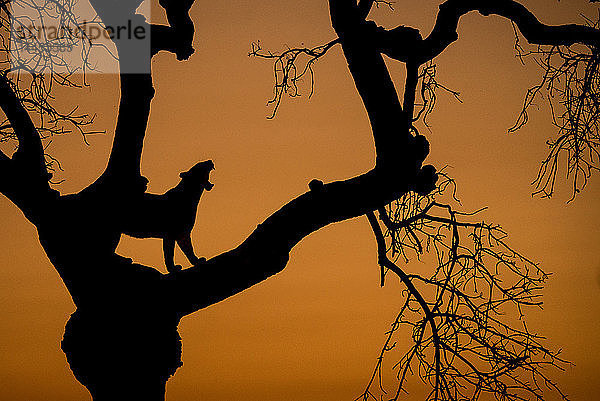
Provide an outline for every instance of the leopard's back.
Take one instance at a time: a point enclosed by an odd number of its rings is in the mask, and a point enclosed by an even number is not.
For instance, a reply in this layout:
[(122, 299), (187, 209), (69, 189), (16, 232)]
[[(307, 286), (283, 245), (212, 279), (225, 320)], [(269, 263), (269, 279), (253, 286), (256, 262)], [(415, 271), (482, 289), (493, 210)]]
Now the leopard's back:
[(195, 220), (197, 207), (199, 199), (195, 200), (193, 194), (182, 191), (175, 191), (175, 188), (162, 195), (154, 194), (144, 194), (143, 199), (138, 208), (132, 212), (128, 219), (123, 232), (128, 235), (137, 238), (177, 238), (192, 231)]

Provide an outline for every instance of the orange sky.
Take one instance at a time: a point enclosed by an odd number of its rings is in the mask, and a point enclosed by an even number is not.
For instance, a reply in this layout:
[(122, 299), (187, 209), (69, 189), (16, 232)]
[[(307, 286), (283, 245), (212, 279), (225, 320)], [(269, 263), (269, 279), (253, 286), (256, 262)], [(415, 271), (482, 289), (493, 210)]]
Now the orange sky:
[[(285, 99), (275, 120), (267, 120), (266, 100), (271, 96), (271, 64), (247, 57), (251, 42), (260, 39), (265, 48), (279, 50), (283, 45), (316, 44), (333, 39), (326, 0), (239, 2), (203, 2), (195, 5), (192, 12), (196, 25), (195, 53), (187, 63), (177, 63), (173, 55), (161, 54), (153, 62), (156, 96), (153, 103), (143, 158), (143, 172), (150, 180), (150, 191), (161, 192), (178, 182), (178, 173), (204, 158), (215, 160), (214, 190), (204, 195), (192, 236), (198, 254), (211, 257), (240, 243), (258, 223), (290, 199), (307, 190), (307, 183), (314, 178), (328, 181), (356, 175), (373, 167), (374, 153), (367, 119), (338, 47), (316, 65), (316, 88), (313, 98)], [(545, 152), (544, 141), (553, 133), (545, 105), (531, 114), (531, 123), (515, 135), (505, 134), (517, 116), (526, 88), (536, 82), (538, 71), (531, 61), (524, 67), (514, 58), (512, 28), (507, 21), (472, 14), (462, 19), (459, 40), (437, 59), (439, 80), (462, 94), (463, 105), (442, 94), (431, 121), (429, 162), (440, 167), (448, 164), (459, 185), (459, 196), (467, 210), (490, 206), (485, 218), (501, 224), (510, 233), (511, 243), (553, 274), (547, 285), (544, 310), (529, 314), (530, 328), (546, 335), (552, 348), (561, 348), (575, 366), (555, 376), (573, 400), (590, 400), (600, 394), (600, 355), (596, 343), (600, 326), (600, 257), (597, 252), (600, 235), (600, 179), (594, 176), (585, 192), (569, 205), (568, 185), (551, 200), (532, 199), (530, 183)], [(294, 248), (289, 265), (282, 273), (243, 293), (184, 319), (179, 329), (184, 340), (184, 367), (168, 382), (167, 399), (181, 401), (352, 400), (362, 392), (401, 299), (398, 285), (391, 282), (383, 290), (379, 287), (375, 245), (365, 217), (320, 229)], [(72, 377), (59, 345), (66, 320), (74, 308), (66, 290), (38, 244), (34, 229), (12, 204), (0, 196), (3, 279), (0, 283), (0, 400), (23, 401), (43, 400), (70, 401), (90, 399), (86, 390)], [(93, 76), (91, 89), (62, 93), (66, 106), (79, 103), (82, 110), (98, 114), (97, 126), (110, 134), (89, 138), (89, 147), (76, 135), (55, 138), (51, 151), (64, 165), (62, 192), (79, 191), (103, 170), (112, 138), (118, 94), (117, 76)], [(403, 24), (420, 28), (427, 35), (433, 24), (438, 1), (399, 0), (395, 12), (379, 9), (373, 15), (389, 26)], [(585, 8), (592, 17), (597, 12), (584, 1), (533, 1), (523, 2), (546, 23), (582, 22), (577, 13)], [(143, 263), (163, 269), (160, 240), (123, 240), (118, 251)], [(389, 63), (398, 85), (402, 82), (402, 67)], [(420, 393), (414, 379), (409, 387), (412, 397)], [(432, 266), (416, 263), (413, 268), (426, 270)]]

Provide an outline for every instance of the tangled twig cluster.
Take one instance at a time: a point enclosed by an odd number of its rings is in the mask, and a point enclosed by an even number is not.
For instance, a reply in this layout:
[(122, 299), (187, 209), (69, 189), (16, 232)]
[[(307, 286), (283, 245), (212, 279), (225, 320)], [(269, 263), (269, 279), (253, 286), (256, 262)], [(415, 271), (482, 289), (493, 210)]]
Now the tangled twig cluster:
[[(600, 135), (598, 122), (600, 117), (600, 55), (596, 47), (577, 44), (569, 46), (539, 46), (532, 50), (525, 50), (520, 43), (515, 29), (516, 39), (515, 47), (518, 57), (523, 60), (527, 57), (533, 57), (542, 71), (542, 77), (539, 83), (527, 90), (522, 109), (514, 126), (508, 132), (515, 132), (529, 121), (528, 111), (539, 97), (546, 96), (552, 115), (552, 122), (556, 129), (555, 135), (546, 141), (549, 151), (547, 156), (542, 162), (536, 178), (533, 183), (536, 188), (535, 193), (549, 198), (554, 192), (557, 172), (561, 169), (560, 164), (564, 162), (567, 178), (572, 181), (572, 200), (586, 185), (593, 172), (599, 170), (600, 152)], [(586, 19), (587, 25), (593, 28), (598, 28), (599, 22)]]
[[(86, 136), (104, 132), (91, 129), (96, 116), (79, 112), (76, 106), (67, 111), (55, 103), (53, 94), (56, 87), (79, 88), (86, 86), (86, 72), (94, 68), (89, 62), (90, 51), (96, 44), (91, 41), (87, 34), (86, 26), (98, 23), (94, 21), (80, 21), (74, 9), (75, 0), (50, 0), (38, 3), (15, 0), (10, 3), (3, 3), (0, 7), (0, 27), (6, 34), (0, 36), (0, 74), (7, 78), (12, 90), (28, 112), (34, 122), (46, 149), (50, 144), (53, 136), (75, 132), (79, 133), (86, 142)], [(7, 118), (0, 120), (0, 142), (17, 144), (17, 139), (14, 130)], [(68, 62), (65, 50), (80, 49), (80, 67)], [(60, 169), (60, 162), (47, 152), (46, 160), (49, 170)], [(17, 11), (19, 7), (29, 11), (22, 15)], [(55, 40), (48, 41), (48, 34), (55, 35)]]
[(339, 38), (324, 44), (310, 48), (304, 47), (289, 48), (279, 53), (263, 50), (259, 41), (252, 43), (252, 48), (248, 55), (255, 57), (274, 60), (273, 68), (274, 78), (274, 92), (273, 97), (266, 103), (273, 106), (272, 114), (267, 118), (273, 119), (279, 107), (284, 94), (293, 97), (300, 96), (298, 85), (307, 75), (310, 81), (309, 99), (312, 95), (314, 90), (314, 64), (332, 48), (335, 44), (339, 43)]
[[(406, 288), (403, 292), (404, 302), (388, 333), (372, 376), (359, 400), (376, 400), (385, 396), (383, 363), (388, 354), (400, 352), (399, 356), (392, 357), (398, 383), (392, 400), (397, 400), (405, 388), (408, 377), (416, 373), (431, 389), (427, 400), (479, 400), (487, 394), (502, 400), (544, 399), (545, 388), (558, 392), (562, 399), (567, 398), (547, 374), (546, 367), (562, 368), (567, 362), (543, 344), (543, 338), (529, 331), (524, 316), (524, 308), (542, 306), (540, 290), (548, 276), (536, 264), (509, 245), (506, 234), (500, 226), (476, 220), (483, 209), (470, 213), (459, 212), (455, 181), (442, 172), (436, 190), (425, 197), (410, 192), (378, 212), (379, 219), (372, 213), (367, 215), (377, 241), (382, 283), (389, 274), (395, 275)], [(428, 274), (408, 270), (408, 262), (419, 259), (425, 254), (430, 255), (437, 266)], [(401, 352), (399, 344), (407, 344), (402, 336), (409, 331), (412, 342)]]

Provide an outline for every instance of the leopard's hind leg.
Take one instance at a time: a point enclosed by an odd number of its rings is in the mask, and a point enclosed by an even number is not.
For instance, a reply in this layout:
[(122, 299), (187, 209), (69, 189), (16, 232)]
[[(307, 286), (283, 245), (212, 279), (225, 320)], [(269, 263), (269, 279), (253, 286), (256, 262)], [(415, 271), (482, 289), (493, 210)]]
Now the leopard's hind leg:
[(177, 272), (182, 270), (182, 266), (174, 264), (174, 260), (175, 240), (170, 238), (163, 238), (163, 251), (165, 263), (168, 272), (171, 273)]
[(184, 235), (177, 239), (177, 243), (178, 245), (192, 265), (196, 265), (199, 260), (195, 255), (191, 239), (190, 233)]

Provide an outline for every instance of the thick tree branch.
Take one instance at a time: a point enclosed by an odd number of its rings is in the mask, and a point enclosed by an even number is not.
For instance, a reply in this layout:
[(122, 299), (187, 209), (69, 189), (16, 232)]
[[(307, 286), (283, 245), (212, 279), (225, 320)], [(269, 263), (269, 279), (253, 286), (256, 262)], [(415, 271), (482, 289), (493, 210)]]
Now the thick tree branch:
[(27, 112), (11, 87), (7, 77), (0, 73), (0, 107), (6, 115), (18, 140), (18, 148), (11, 158), (0, 152), (0, 191), (19, 207), (30, 222), (38, 222), (43, 214), (48, 200), (56, 198), (57, 193), (50, 188), (48, 181), (50, 177), (46, 167), (44, 152), (39, 134)]
[(178, 46), (178, 41), (179, 37), (173, 28), (169, 26), (156, 24), (150, 25), (151, 39), (151, 54), (152, 56), (163, 50), (168, 51), (172, 53), (176, 53)]
[(396, 199), (406, 191), (396, 171), (387, 171), (377, 167), (365, 174), (343, 181), (333, 182), (306, 193), (291, 201), (269, 217), (237, 248), (211, 259), (195, 268), (185, 270), (172, 279), (177, 289), (172, 291), (177, 299), (177, 308), (183, 316), (235, 294), (261, 281), (283, 269), (288, 260), (290, 250), (306, 236), (330, 224), (363, 215)]
[[(144, 140), (150, 111), (150, 105), (155, 92), (153, 87), (150, 62), (152, 57), (161, 50), (167, 50), (177, 54), (178, 59), (186, 59), (193, 51), (191, 44), (194, 32), (193, 25), (186, 11), (174, 18), (165, 4), (170, 23), (177, 22), (185, 26), (148, 25), (142, 15), (137, 15), (128, 2), (117, 6), (104, 0), (93, 0), (92, 4), (105, 24), (112, 27), (112, 38), (118, 50), (121, 75), (121, 96), (113, 146), (106, 169), (102, 175), (91, 187), (94, 191), (100, 188), (114, 192), (120, 192), (127, 189), (134, 191), (144, 190), (147, 181), (141, 177), (140, 166)], [(132, 27), (133, 37), (123, 35), (119, 36), (113, 27)], [(134, 36), (138, 29), (146, 35), (142, 37)], [(188, 2), (190, 7), (193, 2)]]
[(152, 83), (152, 78), (150, 74), (121, 74), (121, 96), (114, 140), (106, 169), (101, 177), (93, 186), (95, 187), (99, 184), (112, 186), (121, 189), (132, 183), (136, 184), (137, 189), (141, 189), (138, 184), (144, 186), (143, 182), (138, 179), (141, 178), (140, 167), (143, 146), (150, 110), (150, 104), (154, 94)]
[[(143, 16), (135, 14), (135, 9), (130, 9), (128, 3), (117, 6), (104, 0), (94, 0), (92, 4), (105, 25), (110, 28), (111, 37), (117, 48), (119, 56), (121, 98), (112, 148), (107, 166), (101, 177), (86, 190), (119, 193), (124, 191), (143, 192), (147, 181), (141, 177), (140, 166), (144, 140), (150, 111), (150, 104), (154, 94), (150, 63), (152, 55), (166, 47), (176, 47), (170, 43), (176, 39), (172, 36), (169, 27), (157, 27), (147, 24)], [(161, 49), (152, 48), (151, 42), (152, 33), (157, 34), (157, 42)], [(118, 27), (129, 27), (131, 32), (119, 35)], [(140, 36), (134, 36), (138, 29)]]
[(414, 110), (416, 93), (418, 82), (419, 75), (418, 70), (418, 66), (414, 63), (410, 62), (406, 64), (406, 78), (403, 105), (404, 110), (409, 117), (410, 115), (410, 122), (414, 121)]
[[(154, 94), (150, 63), (152, 56), (161, 50), (182, 51), (180, 42), (190, 42), (193, 35), (193, 25), (186, 30), (185, 37), (172, 26), (156, 25), (149, 25), (141, 15), (135, 14), (135, 8), (126, 2), (118, 6), (105, 0), (93, 0), (92, 4), (106, 26), (110, 27), (111, 37), (117, 47), (119, 58), (121, 89), (121, 96), (113, 146), (106, 169), (100, 178), (90, 187), (94, 190), (100, 189), (119, 192), (127, 188), (136, 191), (145, 188), (146, 180), (141, 177), (140, 169), (141, 157), (150, 109), (150, 104)], [(119, 27), (129, 27), (131, 32), (119, 35)], [(139, 30), (140, 36), (135, 35)]]
[(361, 17), (356, 6), (351, 2), (330, 0), (330, 13), (333, 26), (341, 40), (344, 53), (355, 84), (368, 114), (373, 133), (377, 155), (377, 164), (384, 162), (397, 162), (403, 159), (401, 152), (406, 151), (406, 145), (408, 141), (409, 118), (402, 109), (394, 86), (386, 66), (380, 53), (370, 39), (377, 28), (375, 24), (365, 22)]
[(532, 44), (547, 45), (571, 45), (575, 43), (580, 43), (597, 48), (600, 43), (600, 32), (590, 27), (573, 24), (554, 26), (549, 26), (542, 23), (528, 10), (524, 6), (513, 0), (449, 0), (440, 5), (436, 23), (431, 33), (423, 42), (418, 59), (420, 65), (436, 57), (453, 42), (458, 39), (457, 29), (460, 17), (472, 11), (477, 11), (484, 16), (497, 15), (509, 19), (515, 23), (525, 38)]
[(376, 2), (373, 0), (360, 0), (358, 3), (358, 14), (361, 19), (366, 19), (371, 10), (373, 5)]

